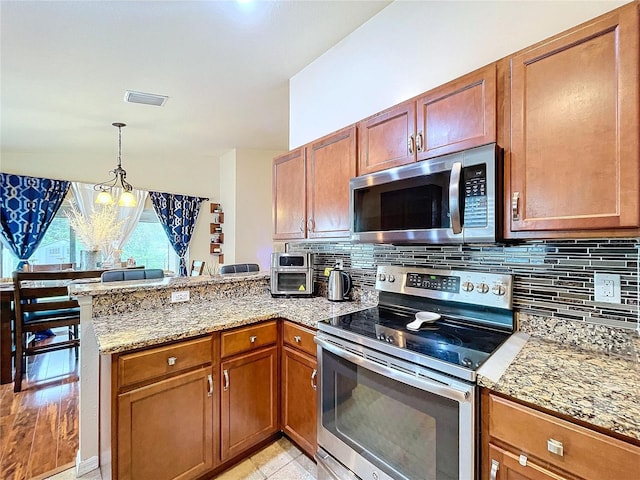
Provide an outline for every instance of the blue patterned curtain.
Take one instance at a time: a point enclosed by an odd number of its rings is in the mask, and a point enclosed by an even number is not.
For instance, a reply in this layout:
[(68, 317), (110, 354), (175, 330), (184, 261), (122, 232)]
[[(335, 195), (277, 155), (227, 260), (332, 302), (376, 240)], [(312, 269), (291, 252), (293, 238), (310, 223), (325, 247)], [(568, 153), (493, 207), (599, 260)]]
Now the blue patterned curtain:
[(70, 187), (70, 182), (66, 181), (9, 174), (0, 172), (0, 241), (20, 259), (17, 269), (21, 269), (37, 248), (61, 205)]
[(209, 199), (205, 198), (151, 191), (149, 194), (155, 211), (159, 219), (162, 224), (172, 246), (180, 259), (180, 268), (179, 273), (182, 277), (187, 275), (187, 269), (185, 256), (188, 248), (200, 208), (201, 203)]

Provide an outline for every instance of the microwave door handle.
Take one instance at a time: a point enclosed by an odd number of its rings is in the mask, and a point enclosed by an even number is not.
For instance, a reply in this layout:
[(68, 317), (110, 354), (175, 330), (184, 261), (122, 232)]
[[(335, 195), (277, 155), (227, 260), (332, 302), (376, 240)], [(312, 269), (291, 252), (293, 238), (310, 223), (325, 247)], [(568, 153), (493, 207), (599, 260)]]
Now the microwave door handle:
[(459, 162), (455, 162), (452, 167), (451, 171), (449, 187), (449, 203), (451, 226), (454, 234), (460, 234), (462, 231), (460, 204), (459, 197), (460, 199), (460, 181), (462, 168), (462, 164)]

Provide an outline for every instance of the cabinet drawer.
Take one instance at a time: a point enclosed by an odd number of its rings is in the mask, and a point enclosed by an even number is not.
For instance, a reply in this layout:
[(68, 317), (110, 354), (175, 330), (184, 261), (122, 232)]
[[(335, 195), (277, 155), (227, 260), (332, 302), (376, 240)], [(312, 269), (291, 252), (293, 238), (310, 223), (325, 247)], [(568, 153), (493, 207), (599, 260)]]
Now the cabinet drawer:
[(221, 333), (221, 355), (223, 358), (243, 352), (248, 351), (264, 346), (276, 343), (277, 339), (277, 321), (270, 321)]
[[(633, 479), (640, 467), (640, 448), (622, 441), (569, 422), (501, 398), (490, 395), (489, 428), (490, 436), (513, 446), (517, 454), (530, 455), (587, 480), (607, 478), (616, 479)], [(562, 447), (562, 453), (550, 453), (547, 442), (551, 442), (550, 449)]]
[(123, 355), (118, 359), (120, 387), (124, 387), (173, 373), (177, 373), (190, 368), (206, 364), (212, 362), (212, 345), (211, 336), (200, 339), (173, 344), (130, 354)]
[(298, 349), (315, 357), (317, 352), (316, 345), (314, 341), (315, 332), (312, 330), (288, 321), (283, 322), (283, 339), (284, 343)]

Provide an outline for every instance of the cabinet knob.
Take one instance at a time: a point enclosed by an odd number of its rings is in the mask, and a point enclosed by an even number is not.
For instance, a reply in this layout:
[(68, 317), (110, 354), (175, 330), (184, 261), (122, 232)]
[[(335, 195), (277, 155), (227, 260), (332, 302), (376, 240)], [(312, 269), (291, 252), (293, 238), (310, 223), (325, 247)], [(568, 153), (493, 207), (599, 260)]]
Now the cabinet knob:
[(177, 357), (172, 356), (167, 359), (167, 362), (169, 366), (174, 366), (176, 364), (177, 358)]
[(294, 337), (294, 341), (297, 343), (301, 343), (301, 337), (297, 335), (295, 336)]
[(249, 340), (250, 340), (251, 343), (255, 343), (257, 340), (257, 336), (250, 336)]
[(563, 456), (563, 443), (560, 441), (553, 439), (548, 439), (547, 442), (547, 448), (549, 452), (555, 455), (562, 456)]

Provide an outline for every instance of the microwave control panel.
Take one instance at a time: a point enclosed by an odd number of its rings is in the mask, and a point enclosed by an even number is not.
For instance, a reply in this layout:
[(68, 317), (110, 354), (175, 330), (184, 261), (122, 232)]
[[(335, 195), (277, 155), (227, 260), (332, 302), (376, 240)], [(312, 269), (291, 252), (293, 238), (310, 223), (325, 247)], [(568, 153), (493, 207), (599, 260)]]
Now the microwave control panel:
[(464, 216), (463, 223), (465, 227), (483, 227), (487, 226), (488, 220), (487, 183), (486, 165), (482, 164), (464, 168), (463, 172), (464, 184)]

